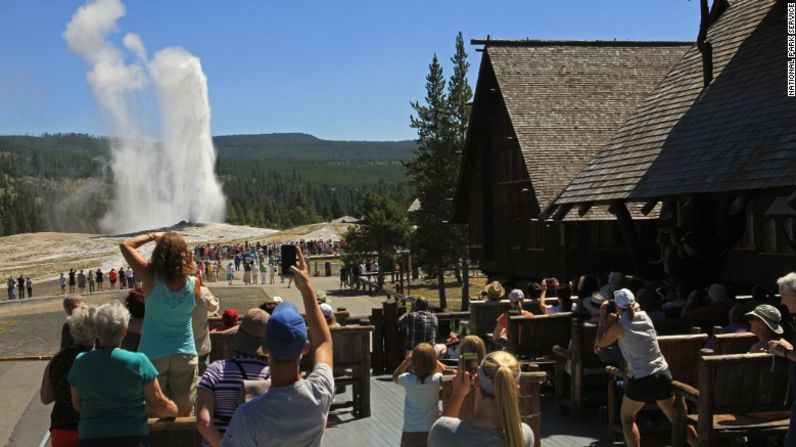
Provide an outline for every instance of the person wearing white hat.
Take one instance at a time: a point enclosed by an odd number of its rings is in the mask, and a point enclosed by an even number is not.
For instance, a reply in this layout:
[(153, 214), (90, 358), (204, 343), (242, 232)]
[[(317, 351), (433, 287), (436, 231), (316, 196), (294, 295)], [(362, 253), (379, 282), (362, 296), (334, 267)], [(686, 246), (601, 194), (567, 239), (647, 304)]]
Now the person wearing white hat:
[(324, 317), (327, 323), (330, 328), (339, 327), (341, 326), (336, 320), (332, 306), (330, 304), (323, 302), (319, 306)]
[[(601, 304), (599, 328), (595, 342), (595, 349), (599, 350), (617, 342), (626, 361), (626, 374), (625, 391), (620, 410), (623, 433), (627, 446), (636, 447), (640, 445), (640, 434), (636, 421), (636, 415), (647, 402), (655, 402), (671, 421), (675, 399), (671, 390), (672, 377), (667, 363), (659, 349), (656, 332), (650, 319), (637, 303), (632, 292), (625, 288), (614, 291), (614, 300), (607, 300)], [(688, 440), (691, 445), (697, 445), (697, 435), (693, 427), (688, 426)], [(610, 311), (613, 304), (618, 314)]]

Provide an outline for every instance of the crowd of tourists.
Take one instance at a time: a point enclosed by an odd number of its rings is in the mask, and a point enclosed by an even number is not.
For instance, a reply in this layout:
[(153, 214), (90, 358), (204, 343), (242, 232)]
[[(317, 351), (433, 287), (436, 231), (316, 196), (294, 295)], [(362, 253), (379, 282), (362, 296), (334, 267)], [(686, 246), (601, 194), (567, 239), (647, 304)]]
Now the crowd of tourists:
[[(51, 418), (51, 446), (149, 446), (148, 417), (196, 416), (197, 427), (207, 445), (254, 445), (318, 445), (333, 395), (331, 335), (326, 317), (328, 304), (319, 303), (303, 255), (291, 270), (306, 311), (306, 320), (291, 303), (281, 303), (269, 314), (259, 308), (249, 309), (241, 319), (233, 309), (226, 310), (222, 319), (229, 324), (231, 354), (224, 359), (207, 365), (210, 343), (208, 317), (219, 312), (219, 302), (196, 275), (196, 266), (184, 240), (177, 233), (155, 233), (128, 238), (119, 247), (142, 287), (130, 289), (124, 304), (115, 300), (96, 308), (75, 295), (63, 300), (67, 318), (62, 331), (61, 350), (49, 363), (42, 378), (41, 398), (44, 403), (54, 403)], [(310, 350), (310, 339), (314, 349), (314, 368), (303, 379), (299, 371), (299, 359)], [(137, 248), (149, 242), (157, 243), (150, 259), (143, 259)], [(244, 384), (254, 390), (249, 396), (260, 396), (245, 403), (241, 392)]]
[(193, 248), (194, 259), (203, 260), (222, 261), (228, 259), (242, 259), (248, 256), (261, 260), (267, 259), (270, 264), (279, 254), (280, 246), (284, 244), (290, 244), (302, 249), (303, 253), (307, 256), (339, 255), (345, 244), (344, 240), (323, 239), (312, 240), (298, 239), (278, 243), (264, 244), (258, 241), (251, 244), (248, 240), (240, 243), (226, 245), (218, 244), (199, 244)]
[(10, 275), (7, 282), (7, 300), (11, 301), (17, 299), (21, 300), (26, 298), (26, 291), (27, 293), (27, 298), (33, 298), (33, 281), (27, 276), (21, 274), (17, 279)]
[[(509, 310), (497, 318), (487, 345), (495, 352), (503, 352), (507, 345), (508, 317), (571, 312), (586, 323), (599, 326), (594, 348), (604, 364), (620, 367), (626, 374), (620, 418), (627, 446), (639, 446), (641, 437), (635, 417), (645, 403), (655, 402), (670, 420), (673, 414), (672, 375), (658, 345), (655, 326), (670, 321), (697, 321), (707, 327), (720, 326), (722, 333), (752, 332), (758, 340), (749, 349), (750, 353), (767, 353), (796, 360), (793, 350), (794, 321), (784, 321), (783, 316), (796, 314), (796, 273), (787, 274), (778, 280), (776, 293), (763, 286), (754, 287), (749, 296), (736, 296), (727, 286), (715, 283), (700, 287), (689, 281), (681, 282), (677, 290), (669, 290), (667, 282), (654, 283), (616, 272), (604, 276), (583, 274), (573, 282), (563, 282), (552, 277), (508, 290), (499, 282), (490, 282), (475, 300), (507, 302)], [(412, 310), (399, 318), (399, 327), (405, 330), (408, 356), (395, 372), (394, 380), (406, 388), (404, 445), (426, 445), (419, 441), (427, 436), (429, 445), (433, 445), (438, 428), (436, 409), (431, 398), (440, 389), (436, 375), (438, 359), (463, 358), (462, 352), (476, 352), (479, 360), (487, 358), (484, 350), (467, 347), (469, 337), (452, 344), (448, 334), (438, 334), (438, 320), (423, 297), (414, 301)], [(688, 443), (696, 445), (698, 436), (692, 426), (687, 431)], [(405, 372), (410, 365), (415, 365), (414, 377)], [(796, 375), (796, 363), (791, 363), (791, 373)], [(710, 338), (705, 347), (710, 348), (714, 340)], [(479, 382), (483, 382), (483, 372), (479, 370)], [(508, 437), (509, 431), (504, 424), (503, 431)], [(459, 344), (458, 350), (450, 348)]]
[[(62, 329), (62, 349), (49, 364), (42, 379), (41, 398), (44, 403), (54, 402), (51, 421), (52, 445), (148, 445), (147, 417), (194, 416), (205, 446), (319, 445), (335, 390), (330, 327), (337, 326), (331, 306), (321, 299), (311, 283), (307, 259), (300, 249), (293, 275), (307, 314), (303, 317), (291, 303), (282, 303), (269, 313), (256, 307), (239, 316), (233, 309), (224, 310), (221, 320), (232, 341), (220, 360), (209, 365), (210, 350), (208, 317), (220, 311), (219, 302), (203, 284), (214, 261), (197, 261), (177, 233), (154, 233), (129, 238), (119, 245), (124, 256), (139, 286), (130, 290), (124, 304), (116, 301), (94, 308), (75, 296), (64, 300), (67, 322)], [(791, 374), (796, 374), (792, 324), (782, 316), (796, 314), (796, 272), (779, 278), (776, 292), (758, 285), (749, 296), (738, 296), (731, 287), (719, 283), (651, 282), (614, 271), (606, 275), (582, 275), (573, 282), (550, 278), (524, 284), (488, 283), (477, 299), (506, 302), (508, 310), (497, 317), (490, 337), (466, 336), (460, 340), (453, 334), (439, 334), (439, 322), (426, 298), (415, 299), (411, 311), (400, 317), (398, 327), (406, 332), (407, 356), (393, 373), (393, 380), (405, 389), (402, 446), (483, 445), (531, 446), (535, 440), (533, 430), (521, 421), (518, 398), (520, 362), (505, 350), (509, 316), (568, 312), (597, 327), (594, 349), (604, 363), (620, 367), (627, 373), (619, 416), (627, 446), (641, 444), (636, 416), (645, 403), (655, 402), (670, 420), (673, 414), (672, 375), (658, 345), (655, 326), (668, 320), (695, 320), (720, 326), (723, 332), (752, 332), (758, 339), (749, 352), (765, 352), (791, 360)], [(439, 406), (442, 374), (453, 374), (451, 393), (442, 412)], [(313, 368), (303, 376), (298, 364), (301, 358), (313, 344)], [(144, 259), (137, 249), (148, 242), (157, 243), (150, 259)], [(688, 442), (697, 444), (696, 431), (687, 428)]]

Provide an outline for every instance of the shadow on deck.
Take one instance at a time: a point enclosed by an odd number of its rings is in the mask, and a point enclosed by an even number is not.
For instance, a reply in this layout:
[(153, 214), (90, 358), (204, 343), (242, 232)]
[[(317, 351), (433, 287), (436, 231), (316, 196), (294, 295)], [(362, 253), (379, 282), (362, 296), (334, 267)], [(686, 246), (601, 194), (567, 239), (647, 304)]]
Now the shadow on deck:
[[(394, 447), (400, 445), (403, 420), (403, 405), (404, 395), (403, 388), (391, 382), (389, 375), (371, 378), (371, 396), (372, 414), (370, 418), (355, 419), (349, 408), (332, 410), (329, 415), (327, 428), (322, 443), (323, 447), (378, 446), (387, 446)], [(600, 422), (597, 409), (589, 409), (585, 423), (572, 422), (565, 416), (555, 414), (551, 395), (542, 395), (542, 445), (554, 447), (599, 446), (623, 445), (623, 443), (612, 444), (608, 439), (608, 424)], [(666, 442), (650, 437), (644, 437), (644, 446), (656, 447), (667, 446)]]

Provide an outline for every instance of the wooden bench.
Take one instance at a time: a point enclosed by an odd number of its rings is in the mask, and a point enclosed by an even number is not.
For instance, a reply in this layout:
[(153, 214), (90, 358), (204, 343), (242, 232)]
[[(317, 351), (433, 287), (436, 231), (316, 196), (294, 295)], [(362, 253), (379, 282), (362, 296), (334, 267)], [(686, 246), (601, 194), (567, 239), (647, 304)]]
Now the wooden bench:
[(552, 349), (556, 345), (566, 345), (571, 338), (572, 312), (544, 315), (527, 317), (513, 316), (509, 318), (508, 333), (508, 351), (515, 355), (518, 359), (531, 361), (537, 363), (553, 363)]
[(693, 321), (680, 319), (678, 316), (674, 318), (669, 318), (661, 320), (653, 321), (653, 325), (655, 328), (658, 336), (667, 335), (694, 334), (699, 334), (703, 332), (701, 326), (695, 325)]
[[(533, 372), (524, 372), (520, 373), (518, 398), (521, 418), (523, 422), (529, 425), (533, 431), (535, 440), (534, 447), (540, 447), (542, 435), (541, 432), (541, 385), (547, 381), (547, 373), (543, 372), (535, 371)], [(441, 398), (443, 409), (448, 407), (452, 393), (452, 381), (455, 375), (444, 375), (442, 382)], [(471, 413), (474, 407), (474, 398), (475, 394), (471, 391), (465, 399), (459, 417), (464, 418), (468, 417)]]
[[(699, 382), (699, 370), (695, 367), (701, 356), (703, 347), (708, 338), (708, 334), (690, 334), (688, 335), (677, 335), (661, 336), (657, 338), (660, 350), (668, 365), (673, 379), (693, 386)], [(608, 412), (609, 434), (611, 441), (621, 440), (622, 434), (621, 422), (617, 420), (617, 412), (619, 399), (617, 397), (618, 389), (617, 380), (626, 380), (625, 372), (610, 366), (605, 368), (609, 375), (608, 388)], [(653, 410), (658, 408), (656, 404), (644, 405), (644, 410)]]
[(156, 447), (160, 446), (179, 447), (195, 447), (199, 445), (203, 439), (196, 427), (196, 417), (180, 417), (173, 420), (152, 418), (147, 421), (150, 431), (150, 445)]
[[(675, 381), (672, 386), (676, 396), (675, 415), (672, 430), (672, 442), (675, 447), (686, 446), (686, 424), (696, 425), (700, 446), (714, 446), (718, 438), (734, 438), (747, 435), (784, 435), (789, 426), (788, 377), (788, 361), (779, 357), (773, 360), (770, 354), (703, 355), (698, 361), (700, 380), (697, 388)], [(699, 414), (687, 414), (684, 400), (695, 403)]]
[(487, 334), (491, 334), (495, 328), (497, 318), (503, 313), (507, 312), (510, 307), (509, 302), (485, 301), (472, 301), (469, 306), (470, 312), (470, 335), (477, 335), (486, 341), (488, 340)]
[[(568, 408), (570, 417), (574, 420), (579, 422), (583, 420), (584, 388), (584, 380), (588, 378), (597, 378), (597, 380), (607, 380), (605, 366), (594, 351), (594, 343), (597, 331), (597, 325), (585, 323), (580, 319), (574, 317), (571, 321), (571, 339), (567, 349), (557, 344), (552, 348), (555, 360), (555, 369), (554, 382), (555, 388), (554, 395), (556, 411), (560, 413), (563, 408)], [(570, 373), (566, 373), (566, 366), (569, 361)], [(565, 398), (565, 387), (568, 387), (569, 393)]]
[(713, 348), (713, 354), (718, 355), (739, 354), (748, 353), (750, 348), (758, 341), (757, 337), (748, 331), (743, 333), (722, 333), (714, 335)]

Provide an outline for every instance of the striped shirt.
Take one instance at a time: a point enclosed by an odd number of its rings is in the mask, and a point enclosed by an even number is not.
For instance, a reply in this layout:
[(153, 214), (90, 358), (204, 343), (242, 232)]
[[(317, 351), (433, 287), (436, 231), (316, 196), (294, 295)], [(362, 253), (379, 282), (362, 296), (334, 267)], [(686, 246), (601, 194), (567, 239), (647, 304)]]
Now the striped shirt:
[[(221, 360), (214, 362), (207, 368), (197, 387), (214, 393), (215, 403), (213, 421), (216, 428), (223, 435), (239, 403), (244, 378), (235, 362), (241, 365), (246, 372), (247, 380), (256, 380), (267, 379), (270, 375), (269, 368), (265, 362), (257, 358), (237, 354), (230, 360)], [(203, 447), (209, 445), (206, 441), (202, 442)]]

